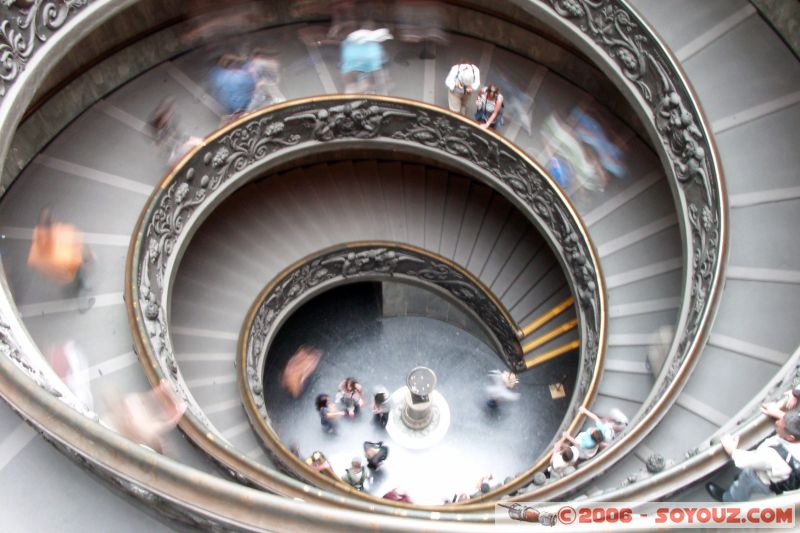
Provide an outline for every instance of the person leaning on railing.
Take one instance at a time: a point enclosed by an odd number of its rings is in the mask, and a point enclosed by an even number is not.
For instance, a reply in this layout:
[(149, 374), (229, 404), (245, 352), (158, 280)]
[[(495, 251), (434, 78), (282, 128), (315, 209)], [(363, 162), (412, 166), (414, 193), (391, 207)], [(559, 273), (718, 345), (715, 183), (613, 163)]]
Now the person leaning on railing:
[(720, 442), (723, 448), (732, 458), (736, 466), (742, 470), (727, 490), (714, 483), (705, 484), (707, 491), (716, 500), (726, 502), (748, 501), (753, 494), (778, 494), (800, 488), (800, 414), (793, 412), (785, 413), (778, 403), (769, 403), (762, 406), (762, 412), (775, 419), (775, 435), (765, 440), (752, 451), (738, 449), (739, 437), (728, 435), (721, 437)]
[(450, 110), (455, 113), (466, 115), (471, 95), (480, 87), (480, 72), (477, 66), (462, 59), (455, 65), (451, 68), (446, 78), (445, 83), (448, 89), (448, 105)]

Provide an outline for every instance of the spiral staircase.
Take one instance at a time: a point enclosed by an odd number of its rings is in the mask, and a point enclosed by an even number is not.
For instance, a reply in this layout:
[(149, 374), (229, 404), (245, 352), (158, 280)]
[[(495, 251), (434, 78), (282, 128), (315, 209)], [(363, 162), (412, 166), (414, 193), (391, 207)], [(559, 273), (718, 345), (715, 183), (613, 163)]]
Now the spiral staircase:
[[(171, 172), (149, 135), (145, 121), (164, 94), (174, 96), (184, 130), (220, 143), (220, 110), (208, 87), (208, 50), (181, 38), (192, 23), (177, 16), (179, 3), (94, 2), (39, 2), (5, 8), (0, 48), (9, 60), (1, 104), (4, 164), (0, 224), (5, 287), (2, 315), (3, 356), (0, 456), (4, 510), (0, 530), (225, 528), (248, 530), (487, 530), (494, 500), (707, 500), (701, 481), (732, 477), (715, 437), (734, 431), (750, 446), (768, 434), (770, 424), (758, 412), (758, 404), (787, 390), (797, 377), (799, 351), (793, 320), (800, 305), (800, 250), (792, 229), (798, 221), (798, 156), (792, 141), (800, 113), (800, 64), (777, 32), (748, 1), (664, 2), (510, 2), (488, 8), (480, 2), (441, 3), (447, 44), (437, 44), (435, 59), (418, 59), (418, 43), (388, 42), (391, 99), (373, 98), (376, 106), (446, 105), (445, 74), (460, 57), (472, 57), (487, 80), (499, 80), (510, 89), (508, 121), (497, 130), (509, 149), (544, 164), (549, 152), (541, 127), (553, 113), (566, 118), (577, 107), (599, 116), (623, 151), (624, 178), (611, 180), (604, 190), (563, 197), (592, 247), (604, 311), (598, 372), (579, 402), (602, 414), (617, 406), (631, 418), (631, 426), (608, 450), (567, 477), (546, 483), (537, 475), (541, 462), (483, 500), (436, 510), (388, 505), (309, 478), (284, 475), (285, 458), (266, 451), (242, 405), (237, 342), (250, 305), (268, 282), (304, 257), (343, 243), (388, 241), (430, 252), (462, 268), (493, 296), (518, 331), (524, 366), (535, 367), (543, 356), (587, 357), (586, 319), (581, 307), (561, 304), (581, 291), (562, 251), (532, 215), (502, 187), (445, 164), (431, 165), (421, 156), (402, 162), (364, 143), (336, 154), (272, 169), (270, 178), (245, 185), (199, 219), (182, 244), (167, 287), (169, 335), (179, 376), (175, 383), (198, 411), (168, 437), (166, 458), (140, 447), (100, 425), (55, 377), (40, 353), (70, 338), (86, 352), (93, 391), (141, 392), (170, 371), (137, 328), (135, 257), (147, 211), (192, 162), (185, 159)], [(283, 75), (279, 88), (289, 101), (322, 106), (312, 96), (343, 93), (336, 47), (326, 41), (326, 16), (304, 3), (295, 10), (283, 5), (226, 42), (242, 50), (263, 42), (280, 49)], [(80, 227), (97, 258), (93, 277), (94, 307), (80, 314), (76, 301), (25, 268), (33, 227), (42, 206), (53, 205), (58, 216)], [(679, 333), (668, 341), (663, 371), (647, 361), (654, 333), (665, 326)], [(637, 47), (653, 62), (632, 67), (624, 51)], [(377, 18), (392, 21), (385, 6), (365, 6)], [(573, 431), (583, 422), (578, 416), (563, 423)], [(798, 497), (788, 494), (780, 501), (794, 506)]]

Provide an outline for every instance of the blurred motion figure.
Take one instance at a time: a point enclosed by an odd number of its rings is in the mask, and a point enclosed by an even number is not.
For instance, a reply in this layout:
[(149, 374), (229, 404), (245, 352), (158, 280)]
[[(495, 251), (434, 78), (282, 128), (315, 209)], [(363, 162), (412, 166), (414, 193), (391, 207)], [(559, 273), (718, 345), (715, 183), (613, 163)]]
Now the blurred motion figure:
[(145, 393), (134, 393), (121, 397), (111, 393), (107, 393), (105, 399), (111, 424), (121, 434), (133, 441), (146, 446), (155, 451), (163, 454), (163, 444), (162, 437), (176, 426), (186, 410), (186, 404), (175, 395), (166, 380), (161, 380), (155, 388)]
[(66, 287), (72, 287), (77, 292), (79, 311), (86, 312), (94, 303), (94, 298), (89, 297), (90, 286), (88, 281), (90, 267), (94, 260), (94, 255), (84, 243), (83, 236), (75, 226), (54, 221), (51, 207), (44, 207), (40, 213), (39, 221), (33, 232), (31, 247), (26, 264), (46, 277)]
[(322, 356), (322, 351), (316, 348), (303, 345), (296, 352), (289, 360), (286, 365), (280, 379), (281, 384), (286, 391), (295, 399), (301, 395), (305, 386), (307, 380), (317, 367)]

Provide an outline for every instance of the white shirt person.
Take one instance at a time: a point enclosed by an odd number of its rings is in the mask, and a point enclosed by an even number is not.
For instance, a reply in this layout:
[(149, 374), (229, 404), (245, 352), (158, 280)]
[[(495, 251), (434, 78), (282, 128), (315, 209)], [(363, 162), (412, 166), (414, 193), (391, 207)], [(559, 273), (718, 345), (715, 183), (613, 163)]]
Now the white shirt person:
[(452, 112), (459, 113), (463, 115), (467, 115), (467, 105), (469, 104), (472, 93), (480, 87), (480, 72), (478, 67), (465, 61), (462, 61), (452, 67), (446, 78), (445, 83), (448, 89), (448, 102), (449, 108)]

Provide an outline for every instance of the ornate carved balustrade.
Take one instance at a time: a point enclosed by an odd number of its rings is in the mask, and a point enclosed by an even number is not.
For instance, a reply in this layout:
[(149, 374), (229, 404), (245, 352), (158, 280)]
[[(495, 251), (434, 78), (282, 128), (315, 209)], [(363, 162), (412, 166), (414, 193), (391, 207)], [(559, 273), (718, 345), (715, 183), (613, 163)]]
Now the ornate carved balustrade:
[[(487, 287), (463, 268), (445, 258), (418, 248), (393, 242), (358, 242), (334, 247), (297, 262), (275, 277), (259, 294), (249, 312), (240, 334), (237, 362), (239, 387), (245, 409), (256, 432), (260, 436), (271, 456), (279, 464), (288, 466), (288, 471), (303, 472), (302, 467), (295, 456), (282, 445), (272, 426), (264, 396), (264, 372), (269, 349), (282, 324), (304, 303), (316, 295), (338, 285), (363, 281), (394, 280), (423, 286), (460, 305), (486, 332), (488, 338), (493, 342), (496, 353), (506, 358), (506, 363), (513, 368), (521, 365), (521, 352), (512, 318)], [(326, 479), (316, 477), (308, 480), (317, 483)]]
[[(678, 331), (657, 386), (628, 433), (583, 470), (583, 474), (598, 475), (633, 448), (673, 403), (702, 347), (721, 290), (727, 238), (725, 194), (715, 150), (701, 110), (681, 70), (645, 22), (622, 0), (552, 0), (537, 2), (518, 0), (494, 6), (500, 13), (520, 11), (540, 18), (600, 66), (630, 99), (654, 141), (671, 182), (684, 234), (685, 286)], [(8, 326), (1, 337), (0, 391), (36, 428), (100, 474), (113, 479), (143, 502), (196, 518), (199, 525), (224, 524), (252, 528), (307, 527), (311, 530), (367, 529), (378, 523), (383, 530), (405, 529), (410, 526), (397, 518), (369, 516), (358, 512), (325, 510), (325, 528), (308, 516), (321, 515), (321, 507), (262, 496), (217, 480), (188, 475), (186, 468), (131, 445), (52, 396), (58, 386), (42, 368), (40, 354), (25, 333), (6, 286), (0, 298), (0, 318)], [(124, 9), (135, 0), (34, 0), (3, 6), (0, 30), (0, 160), (5, 161), (11, 136), (47, 70), (105, 18)], [(259, 146), (248, 146), (249, 130), (230, 137), (231, 146), (248, 147), (226, 166), (214, 167), (229, 158), (212, 154), (202, 163), (213, 170), (183, 175), (162, 199), (164, 208), (180, 198), (182, 207), (197, 200), (199, 195), (213, 195), (220, 168), (236, 168), (270, 146), (270, 140)], [(717, 445), (660, 474), (626, 487), (626, 494), (650, 499), (662, 496), (722, 464)], [(149, 292), (137, 324), (155, 336), (155, 354), (163, 359), (170, 374), (167, 337), (159, 343), (164, 304)], [(312, 113), (295, 120), (322, 138), (351, 122), (329, 123), (330, 113), (325, 117)], [(525, 497), (544, 498), (576, 489), (587, 479), (573, 475)], [(754, 442), (769, 428), (763, 416), (757, 415), (740, 426), (744, 444)], [(284, 494), (325, 500), (325, 495), (295, 485), (277, 475), (275, 487)], [(162, 229), (183, 225), (189, 212), (185, 207), (158, 222)], [(421, 124), (416, 143), (442, 143), (429, 122)], [(436, 531), (473, 529), (469, 524), (440, 521), (424, 526)], [(179, 243), (168, 237), (154, 246), (172, 252)], [(468, 507), (456, 519), (487, 520), (486, 514), (467, 514)], [(379, 114), (369, 116), (369, 127), (380, 127)], [(680, 468), (691, 468), (694, 478), (680, 477)], [(157, 277), (163, 258), (158, 258), (151, 266)], [(513, 190), (518, 180), (512, 176), (504, 185)], [(784, 369), (781, 378), (793, 376), (797, 369)], [(39, 420), (51, 419), (46, 429)], [(448, 519), (448, 512), (436, 518)], [(252, 510), (258, 504), (261, 514)]]
[[(478, 128), (472, 121), (433, 106), (395, 98), (330, 96), (290, 102), (249, 115), (214, 134), (179, 163), (162, 182), (144, 209), (130, 247), (126, 277), (126, 300), (137, 349), (152, 383), (167, 378), (190, 406), (180, 426), (206, 451), (230, 468), (248, 460), (237, 454), (234, 458), (224, 437), (207, 419), (182, 380), (169, 336), (169, 293), (179, 259), (198, 221), (233, 191), (277, 166), (311, 151), (382, 148), (419, 155), (441, 162), (483, 181), (508, 198), (540, 231), (560, 262), (575, 297), (581, 343), (579, 367), (575, 389), (561, 429), (574, 430), (579, 423), (578, 406), (591, 403), (599, 378), (605, 341), (605, 296), (596, 256), (580, 220), (558, 186), (523, 153), (492, 132)], [(497, 337), (501, 354), (513, 368), (524, 369), (520, 347), (512, 329), (496, 322), (501, 313), (486, 308), (475, 309)], [(242, 474), (253, 482), (269, 488), (272, 482), (255, 463)], [(541, 467), (548, 459), (544, 455), (535, 467)], [(256, 377), (255, 367), (247, 368)]]

